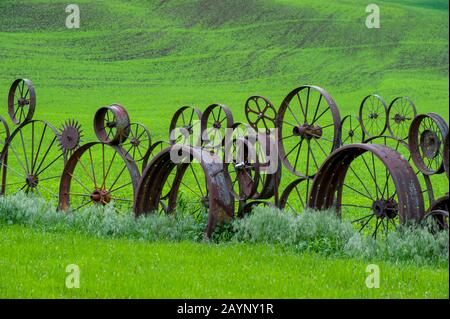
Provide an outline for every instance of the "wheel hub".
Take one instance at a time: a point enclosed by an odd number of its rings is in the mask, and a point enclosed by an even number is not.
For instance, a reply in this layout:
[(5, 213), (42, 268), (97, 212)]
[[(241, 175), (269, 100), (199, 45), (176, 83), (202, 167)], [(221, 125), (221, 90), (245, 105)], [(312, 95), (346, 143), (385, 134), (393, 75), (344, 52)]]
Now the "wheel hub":
[(293, 134), (296, 136), (302, 137), (308, 139), (313, 139), (311, 138), (320, 139), (322, 136), (323, 132), (321, 127), (320, 126), (305, 124), (303, 125), (294, 127), (293, 130)]
[(438, 155), (440, 147), (440, 141), (437, 135), (434, 131), (428, 130), (424, 130), (420, 136), (420, 146), (422, 151), (425, 156), (429, 159), (435, 158)]
[(112, 121), (113, 122), (106, 122), (106, 127), (111, 128), (117, 127), (116, 126), (116, 122)]
[(369, 115), (369, 119), (376, 119), (380, 116), (376, 113), (372, 113)]
[(26, 99), (22, 97), (18, 99), (18, 105), (21, 107), (23, 107), (29, 104), (29, 100)]
[(37, 176), (30, 174), (26, 177), (26, 183), (28, 187), (32, 188), (36, 188), (38, 186), (39, 180)]
[(396, 217), (398, 214), (398, 206), (397, 202), (393, 199), (381, 199), (373, 202), (372, 206), (372, 210), (375, 215), (379, 218), (388, 218), (392, 219)]
[(353, 137), (354, 135), (354, 131), (353, 130), (349, 130), (348, 134), (350, 136), (348, 137)]
[(215, 121), (213, 125), (214, 128), (219, 129), (221, 128), (221, 123), (219, 121)]
[(406, 120), (405, 116), (403, 116), (399, 114), (395, 114), (394, 119), (394, 120), (396, 124), (400, 124), (402, 122)]
[(100, 189), (96, 189), (91, 195), (91, 200), (95, 203), (102, 203), (100, 204), (105, 205), (107, 204), (111, 201), (111, 197), (110, 193), (106, 190)]
[(132, 138), (130, 141), (130, 142), (133, 147), (137, 147), (141, 144), (140, 143), (139, 139), (135, 138)]

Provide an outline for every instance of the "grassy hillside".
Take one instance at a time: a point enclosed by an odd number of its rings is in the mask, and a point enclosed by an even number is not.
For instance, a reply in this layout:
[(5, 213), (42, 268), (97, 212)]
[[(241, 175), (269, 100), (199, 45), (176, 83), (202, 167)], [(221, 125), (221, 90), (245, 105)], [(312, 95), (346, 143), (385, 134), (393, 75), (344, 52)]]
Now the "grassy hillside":
[[(43, 118), (58, 123), (69, 116), (76, 117), (86, 126), (88, 138), (92, 137), (92, 115), (97, 107), (117, 101), (127, 107), (133, 120), (140, 121), (149, 126), (156, 138), (166, 138), (170, 118), (175, 109), (184, 104), (193, 104), (203, 109), (212, 102), (221, 102), (230, 106), (238, 119), (243, 119), (243, 104), (247, 96), (256, 93), (267, 95), (277, 106), (290, 90), (301, 84), (315, 84), (326, 88), (336, 100), (343, 114), (356, 113), (361, 98), (368, 93), (377, 92), (389, 100), (398, 95), (409, 95), (417, 104), (419, 111), (438, 111), (448, 117), (448, 1), (433, 1), (434, 7), (425, 1), (381, 1), (381, 29), (366, 29), (365, 24), (365, 4), (358, 1), (329, 2), (305, 1), (135, 1), (78, 1), (81, 11), (81, 29), (67, 30), (64, 23), (66, 17), (64, 1), (4, 1), (0, 3), (0, 91), (5, 100), (11, 80), (18, 77), (29, 77), (34, 81), (38, 96), (37, 118)], [(1, 114), (6, 115), (6, 104)]]

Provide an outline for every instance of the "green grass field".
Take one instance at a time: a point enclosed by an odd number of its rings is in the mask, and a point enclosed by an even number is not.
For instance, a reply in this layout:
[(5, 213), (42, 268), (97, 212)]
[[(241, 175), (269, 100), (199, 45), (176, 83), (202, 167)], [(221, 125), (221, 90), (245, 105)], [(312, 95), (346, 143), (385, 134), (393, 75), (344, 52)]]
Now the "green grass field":
[[(380, 288), (368, 289), (365, 283), (367, 262), (350, 259), (327, 258), (311, 254), (300, 255), (271, 246), (238, 244), (167, 243), (163, 242), (147, 243), (125, 240), (94, 239), (74, 233), (50, 233), (19, 226), (0, 226), (0, 252), (2, 256), (0, 263), (0, 296), (8, 298), (198, 298), (414, 298), (448, 298), (448, 268), (404, 266), (373, 261), (380, 266)], [(66, 289), (66, 267), (70, 264), (77, 264), (80, 269), (80, 289)]]
[[(34, 118), (48, 121), (58, 128), (69, 117), (81, 122), (84, 133), (83, 142), (96, 141), (92, 124), (95, 111), (101, 106), (118, 103), (126, 107), (132, 120), (147, 125), (154, 140), (168, 140), (169, 122), (174, 112), (182, 105), (193, 105), (202, 110), (211, 103), (223, 103), (230, 107), (236, 121), (245, 121), (244, 102), (252, 94), (266, 95), (277, 108), (288, 92), (304, 83), (322, 86), (334, 97), (342, 117), (348, 114), (357, 115), (360, 102), (368, 93), (378, 93), (388, 102), (397, 96), (408, 95), (415, 103), (419, 113), (438, 112), (448, 123), (448, 51), (448, 1), (398, 0), (376, 2), (381, 8), (381, 29), (366, 29), (366, 4), (356, 0), (342, 2), (304, 0), (198, 1), (119, 1), (77, 1), (81, 11), (81, 28), (69, 30), (65, 26), (67, 2), (44, 0), (5, 0), (0, 3), (0, 97), (3, 102), (0, 113), (14, 129), (7, 113), (7, 91), (15, 78), (30, 78), (36, 87), (37, 106)], [(266, 278), (260, 268), (263, 261), (252, 263), (254, 285), (262, 288), (253, 291), (251, 283), (242, 283), (245, 287), (230, 285), (226, 272), (211, 273), (209, 278), (221, 282), (217, 287), (196, 286), (188, 290), (182, 281), (174, 282), (174, 289), (161, 296), (159, 287), (137, 285), (140, 278), (129, 279), (124, 273), (134, 267), (131, 262), (116, 273), (108, 263), (115, 280), (97, 294), (101, 280), (86, 281), (87, 287), (77, 292), (66, 291), (59, 281), (59, 269), (54, 260), (66, 254), (66, 245), (49, 244), (47, 265), (54, 271), (48, 273), (48, 284), (40, 282), (46, 289), (33, 289), (37, 273), (27, 273), (38, 257), (23, 258), (14, 275), (5, 275), (7, 284), (1, 281), (0, 296), (41, 297), (79, 296), (214, 297), (443, 297), (440, 283), (449, 281), (437, 273), (431, 288), (422, 280), (409, 280), (415, 268), (402, 266), (400, 272), (390, 271), (390, 289), (366, 290), (361, 283), (344, 279), (353, 277), (347, 266), (360, 263), (352, 260), (329, 260), (314, 256), (290, 255), (286, 258), (274, 258), (274, 262), (287, 262), (286, 266), (303, 262), (313, 270), (318, 263), (325, 268), (326, 278), (332, 282), (330, 290), (307, 289), (307, 285), (296, 285), (307, 273), (291, 273), (292, 287), (286, 289), (283, 284), (284, 266), (280, 263), (273, 271), (279, 288), (272, 291), (274, 295), (265, 295)], [(169, 254), (171, 250), (187, 251), (181, 266), (203, 278), (197, 267), (206, 257), (217, 262), (214, 256), (231, 250), (230, 260), (238, 259), (254, 248), (247, 246), (204, 246), (200, 244), (141, 244), (125, 241), (105, 241), (60, 234), (41, 234), (37, 231), (13, 227), (0, 232), (8, 240), (1, 247), (24, 245), (24, 249), (44, 249), (39, 245), (27, 245), (26, 241), (41, 242), (46, 240), (54, 244), (53, 236), (60, 236), (61, 242), (78, 243), (87, 253), (94, 244), (109, 249), (117, 246), (117, 253), (137, 254), (141, 265), (154, 254)], [(433, 177), (436, 198), (448, 191), (448, 179), (442, 175)], [(91, 276), (103, 265), (103, 256), (76, 254), (86, 263), (94, 263)], [(58, 190), (60, 163), (45, 176), (54, 193)], [(284, 171), (281, 186), (282, 190), (295, 178)], [(333, 266), (344, 268), (342, 277), (331, 278)], [(280, 252), (258, 246), (263, 255), (278, 256)], [(6, 248), (9, 258), (17, 260), (19, 253)], [(122, 167), (113, 165), (110, 176), (117, 176)], [(125, 188), (120, 196), (131, 197), (131, 188)], [(150, 280), (152, 275), (144, 269), (141, 277)], [(235, 269), (236, 278), (247, 278)], [(418, 272), (425, 278), (426, 268)], [(58, 155), (50, 154), (47, 163)], [(20, 163), (9, 162), (20, 169)], [(123, 287), (113, 286), (118, 280)], [(123, 260), (133, 260), (128, 254)], [(163, 261), (169, 263), (169, 255)]]

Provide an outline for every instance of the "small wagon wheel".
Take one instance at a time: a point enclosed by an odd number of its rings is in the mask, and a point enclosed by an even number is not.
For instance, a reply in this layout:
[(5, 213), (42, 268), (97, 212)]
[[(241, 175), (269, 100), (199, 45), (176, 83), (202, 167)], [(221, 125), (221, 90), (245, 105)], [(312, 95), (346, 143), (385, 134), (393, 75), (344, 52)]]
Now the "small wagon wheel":
[(404, 140), (408, 138), (408, 135), (410, 124), (417, 114), (415, 105), (410, 98), (406, 97), (396, 97), (390, 104), (388, 108), (388, 121), (387, 125), (389, 132), (391, 136), (399, 139)]
[(220, 104), (212, 104), (206, 108), (202, 115), (201, 122), (201, 128), (203, 144), (205, 147), (212, 148), (217, 148), (223, 146), (227, 132), (227, 129), (232, 128), (234, 123), (233, 116), (231, 110), (227, 106)]
[(448, 229), (448, 225), (449, 203), (449, 196), (447, 193), (446, 195), (439, 198), (428, 208), (427, 213), (424, 218), (425, 220), (428, 218), (432, 217), (437, 224), (439, 230), (446, 229)]
[(308, 202), (308, 207), (320, 210), (330, 209), (334, 208), (337, 215), (349, 220), (359, 232), (378, 238), (386, 235), (390, 231), (396, 229), (399, 224), (404, 224), (409, 221), (419, 222), (423, 219), (424, 205), (420, 185), (415, 172), (404, 157), (399, 153), (392, 149), (383, 145), (367, 144), (354, 144), (344, 146), (334, 152), (324, 163), (315, 177)]
[[(183, 106), (175, 112), (171, 120), (169, 133), (170, 139), (171, 144), (179, 143), (179, 144), (195, 146), (200, 146), (201, 140), (201, 124), (202, 112), (198, 109), (194, 107), (190, 106)], [(189, 143), (186, 143), (186, 139), (189, 139)]]
[(370, 144), (374, 144), (383, 145), (388, 147), (396, 151), (402, 155), (410, 164), (414, 171), (419, 181), (421, 187), (422, 193), (428, 200), (429, 205), (434, 202), (434, 193), (432, 183), (430, 176), (424, 174), (419, 170), (415, 166), (412, 160), (410, 149), (407, 143), (404, 141), (391, 136), (377, 136), (369, 138), (364, 143)]
[(347, 115), (342, 119), (341, 124), (342, 136), (342, 140), (341, 144), (344, 145), (364, 142), (364, 132), (362, 128), (361, 123), (358, 117), (350, 115)]
[(297, 213), (302, 213), (307, 206), (308, 195), (308, 191), (306, 190), (307, 186), (307, 178), (298, 178), (289, 184), (285, 189), (282, 194), (280, 198), (280, 205), (279, 205), (281, 209), (289, 209)]
[(379, 136), (383, 135), (387, 128), (388, 122), (388, 116), (387, 118), (388, 109), (387, 104), (381, 96), (374, 94), (372, 94), (365, 97), (362, 101), (359, 108), (359, 118), (361, 122), (362, 129), (367, 137)]
[(266, 98), (262, 96), (252, 96), (247, 99), (245, 106), (245, 112), (247, 120), (251, 127), (255, 130), (264, 129), (266, 133), (269, 133), (271, 129), (275, 129), (275, 124), (277, 112), (272, 103)]
[(151, 136), (150, 132), (147, 127), (140, 123), (131, 123), (128, 128), (129, 136), (127, 140), (123, 142), (122, 147), (131, 157), (136, 162), (140, 162), (144, 160), (147, 156), (151, 146)]
[(408, 140), (411, 151), (412, 159), (419, 170), (423, 173), (429, 175), (444, 173), (444, 139), (448, 132), (448, 126), (444, 119), (435, 113), (417, 115), (412, 122), (409, 131), (409, 138)]
[(36, 96), (35, 92), (34, 87), (31, 81), (27, 79), (16, 79), (13, 83), (9, 91), (8, 100), (8, 112), (11, 119), (14, 124), (19, 125), (32, 119), (35, 110), (36, 102)]
[(33, 193), (47, 200), (57, 200), (58, 196), (58, 182), (65, 163), (65, 155), (61, 148), (59, 131), (46, 121), (32, 120), (22, 124), (13, 131), (3, 150), (1, 159), (3, 176), (2, 185), (2, 194), (9, 194), (21, 191), (28, 193)]
[(96, 135), (100, 142), (113, 145), (118, 145), (124, 143), (128, 137), (130, 133), (130, 120), (128, 114), (126, 110), (123, 106), (116, 104), (111, 105), (99, 108), (96, 113), (94, 119), (94, 130)]
[(433, 231), (437, 230), (440, 231), (444, 230), (448, 230), (449, 220), (449, 212), (444, 210), (434, 210), (427, 213), (424, 217), (424, 221), (426, 222), (430, 220), (433, 220), (435, 224), (433, 225), (431, 230)]
[(63, 124), (60, 133), (60, 141), (61, 147), (66, 159), (70, 157), (75, 150), (79, 147), (82, 141), (83, 134), (82, 133), (81, 126), (76, 120), (69, 119)]
[(443, 163), (445, 172), (446, 172), (447, 177), (448, 179), (450, 174), (449, 161), (449, 134), (447, 133), (444, 144), (444, 153), (443, 155), (444, 159)]
[(340, 131), (341, 120), (337, 106), (330, 95), (322, 88), (315, 86), (302, 86), (289, 93), (283, 101), (281, 105), (278, 113), (276, 122), (278, 130), (278, 146), (280, 158), (287, 170), (300, 177), (313, 176), (317, 172), (319, 166), (332, 151), (340, 146), (341, 136), (341, 129)]
[(84, 145), (75, 151), (68, 161), (60, 178), (59, 199), (59, 208), (64, 211), (77, 211), (85, 207), (92, 205), (100, 205), (105, 206), (112, 203), (115, 210), (120, 212), (129, 211), (133, 207), (135, 190), (139, 181), (140, 176), (138, 168), (133, 160), (121, 147), (114, 145), (110, 145), (99, 142), (92, 142)]
[(231, 191), (236, 200), (240, 201), (244, 201), (252, 197), (256, 193), (259, 182), (259, 164), (254, 147), (245, 137), (236, 137), (230, 144), (225, 146), (226, 148), (224, 164), (228, 174), (232, 182), (232, 186)]

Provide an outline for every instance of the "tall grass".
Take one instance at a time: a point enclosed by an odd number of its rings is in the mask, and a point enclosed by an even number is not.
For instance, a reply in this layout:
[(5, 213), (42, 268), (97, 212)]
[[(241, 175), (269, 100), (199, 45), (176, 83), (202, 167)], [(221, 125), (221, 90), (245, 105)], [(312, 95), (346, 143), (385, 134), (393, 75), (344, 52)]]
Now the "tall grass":
[[(229, 224), (217, 228), (212, 237), (212, 242), (222, 243), (226, 242), (239, 243), (262, 243), (280, 246), (300, 252), (312, 252), (335, 257), (353, 257), (374, 260), (385, 260), (393, 262), (405, 262), (417, 264), (447, 264), (449, 256), (449, 231), (431, 232), (428, 227), (404, 226), (394, 232), (390, 232), (384, 240), (376, 240), (370, 237), (361, 236), (348, 221), (343, 221), (330, 211), (319, 212), (307, 210), (300, 215), (267, 207), (256, 207), (252, 213), (242, 219), (238, 219)], [(142, 241), (202, 241), (207, 216), (197, 219), (185, 214), (165, 215), (152, 214), (135, 218), (132, 213), (118, 214), (113, 207), (91, 207), (75, 213), (58, 212), (54, 206), (38, 198), (29, 197), (22, 193), (14, 195), (0, 198), (0, 224), (6, 225), (17, 224), (28, 226), (46, 231), (72, 231), (104, 238), (125, 238)]]

